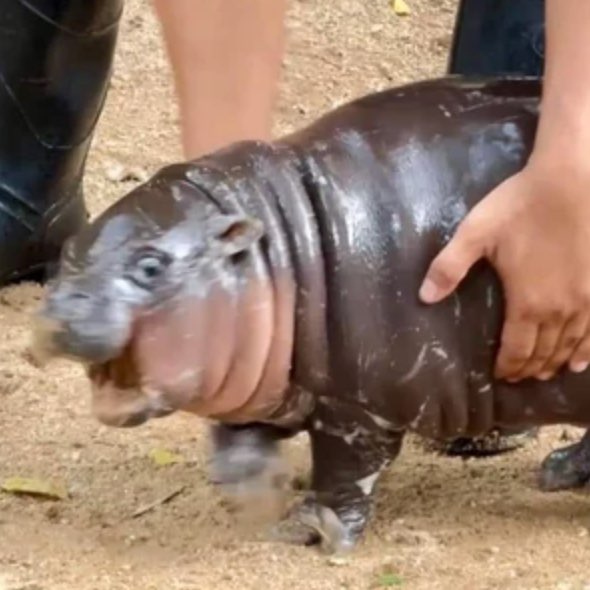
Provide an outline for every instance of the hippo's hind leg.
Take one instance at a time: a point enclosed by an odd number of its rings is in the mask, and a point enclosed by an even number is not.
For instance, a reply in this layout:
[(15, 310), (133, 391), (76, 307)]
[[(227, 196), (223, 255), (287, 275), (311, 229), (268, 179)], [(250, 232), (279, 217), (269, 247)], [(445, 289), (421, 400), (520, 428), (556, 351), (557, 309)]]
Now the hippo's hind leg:
[(590, 481), (590, 430), (587, 430), (579, 442), (552, 452), (545, 458), (541, 466), (539, 481), (540, 488), (545, 491), (554, 491), (571, 489), (587, 485)]
[(404, 433), (398, 430), (391, 430), (377, 425), (365, 416), (359, 421), (359, 412), (345, 419), (338, 411), (337, 419), (326, 405), (322, 410), (316, 412), (308, 427), (312, 453), (312, 476), (311, 489), (305, 500), (294, 509), (290, 519), (283, 523), (281, 531), (283, 540), (307, 544), (320, 543), (324, 552), (335, 553), (352, 549), (364, 531), (372, 508), (375, 485), (381, 472), (397, 455), (401, 448)]

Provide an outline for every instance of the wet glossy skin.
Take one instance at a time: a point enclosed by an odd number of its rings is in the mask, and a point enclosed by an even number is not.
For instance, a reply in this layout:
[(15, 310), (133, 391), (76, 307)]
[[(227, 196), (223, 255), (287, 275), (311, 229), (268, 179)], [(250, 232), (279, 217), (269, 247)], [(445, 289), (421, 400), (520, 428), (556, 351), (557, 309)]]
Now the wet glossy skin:
[[(224, 293), (234, 295), (238, 285), (272, 285), (272, 294), (259, 295), (270, 306), (247, 331), (242, 345), (231, 348), (238, 361), (247, 352), (266, 350), (256, 362), (258, 385), (241, 377), (224, 396), (223, 412), (206, 411), (199, 405), (204, 396), (214, 400), (218, 387), (202, 391), (198, 382), (178, 395), (159, 395), (171, 411), (179, 407), (222, 420), (214, 431), (218, 481), (253, 478), (277, 457), (276, 440), (305, 429), (310, 433), (313, 459), (312, 493), (299, 513), (301, 522), (320, 532), (329, 548), (352, 548), (366, 525), (374, 486), (382, 469), (398, 454), (406, 430), (435, 438), (481, 435), (498, 426), (521, 427), (559, 423), (590, 425), (590, 374), (565, 373), (550, 382), (493, 383), (492, 374), (503, 315), (501, 285), (489, 266), (480, 263), (450, 300), (436, 306), (423, 306), (416, 295), (428, 265), (471, 207), (499, 183), (522, 168), (530, 152), (537, 121), (539, 83), (532, 81), (462, 84), (458, 81), (440, 80), (403, 87), (367, 97), (336, 110), (300, 132), (271, 144), (242, 143), (185, 166), (173, 167), (119, 203), (71, 246), (78, 264), (56, 284), (56, 293), (81, 280), (88, 286), (92, 276), (111, 277), (111, 290), (97, 285), (85, 289), (91, 298), (100, 295), (100, 320), (112, 337), (113, 350), (128, 343), (123, 334), (142, 332), (131, 321), (163, 298), (153, 287), (144, 292), (143, 299), (123, 296), (120, 275), (106, 259), (133, 256), (137, 243), (98, 253), (92, 265), (86, 258), (100, 235), (123, 212), (145, 230), (154, 221), (160, 229), (146, 232), (145, 239), (151, 246), (164, 238), (172, 250), (184, 240), (193, 245), (209, 233), (215, 211), (204, 215), (206, 201), (225, 211), (245, 213), (264, 222), (264, 237), (247, 242), (248, 256), (207, 263), (198, 272), (186, 263), (159, 284), (181, 304), (187, 300), (187, 284), (202, 295), (191, 319), (193, 334), (212, 316), (221, 318), (220, 297), (210, 290), (220, 276), (239, 279)], [(559, 472), (574, 454), (578, 472), (590, 475), (583, 453), (573, 453), (546, 463), (552, 490), (572, 483)], [(206, 355), (202, 335), (195, 339), (195, 368), (208, 373), (216, 357)], [(55, 345), (81, 352), (87, 344), (82, 325)], [(207, 333), (233, 343), (246, 317), (240, 314), (222, 330)], [(180, 341), (179, 331), (167, 319), (158, 324), (172, 341)], [(171, 345), (148, 356), (165, 368)], [(151, 415), (149, 411), (134, 419), (128, 402), (119, 411), (135, 424)], [(128, 320), (115, 329), (120, 308), (127, 305)], [(273, 339), (252, 340), (264, 333), (271, 318)], [(136, 362), (138, 373), (150, 372), (152, 364)], [(117, 395), (111, 395), (106, 406), (116, 413)], [(99, 314), (98, 307), (85, 316), (90, 325)], [(117, 240), (126, 233), (120, 227), (108, 241)], [(182, 204), (195, 215), (179, 215)], [(63, 321), (60, 309), (48, 314)]]
[(547, 384), (533, 380), (517, 385), (493, 382), (491, 370), (498, 346), (503, 313), (500, 283), (489, 266), (481, 263), (451, 300), (432, 307), (421, 305), (416, 295), (428, 264), (448, 239), (468, 210), (502, 181), (522, 168), (531, 150), (537, 118), (538, 83), (523, 81), (462, 89), (458, 86), (426, 83), (369, 97), (334, 113), (288, 141), (291, 146), (304, 145), (303, 166), (311, 179), (307, 186), (322, 240), (324, 265), (326, 269), (328, 365), (315, 368), (330, 375), (330, 388), (338, 391), (338, 400), (366, 406), (398, 428), (410, 427), (426, 436), (449, 437), (480, 434), (497, 425), (521, 426), (572, 421), (585, 425), (590, 419), (590, 397), (584, 394), (590, 384), (590, 374), (574, 375), (566, 372)]

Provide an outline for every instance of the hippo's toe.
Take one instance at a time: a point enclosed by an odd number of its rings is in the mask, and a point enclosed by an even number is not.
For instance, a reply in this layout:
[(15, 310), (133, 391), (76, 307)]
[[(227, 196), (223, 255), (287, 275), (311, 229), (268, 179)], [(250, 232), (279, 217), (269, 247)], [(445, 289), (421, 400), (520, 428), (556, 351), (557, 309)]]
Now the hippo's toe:
[(308, 526), (299, 520), (296, 516), (292, 515), (275, 525), (271, 530), (270, 536), (272, 541), (300, 546), (310, 546), (319, 544), (321, 541), (321, 537), (315, 529)]
[(590, 447), (585, 437), (580, 442), (554, 451), (547, 456), (542, 463), (539, 478), (539, 487), (544, 491), (556, 491), (579, 488), (587, 485), (590, 480)]
[(340, 519), (333, 510), (308, 498), (296, 506), (287, 519), (278, 524), (273, 531), (273, 537), (277, 540), (288, 543), (307, 546), (312, 545), (319, 545), (323, 552), (329, 554), (343, 553), (353, 549), (358, 539), (358, 535)]

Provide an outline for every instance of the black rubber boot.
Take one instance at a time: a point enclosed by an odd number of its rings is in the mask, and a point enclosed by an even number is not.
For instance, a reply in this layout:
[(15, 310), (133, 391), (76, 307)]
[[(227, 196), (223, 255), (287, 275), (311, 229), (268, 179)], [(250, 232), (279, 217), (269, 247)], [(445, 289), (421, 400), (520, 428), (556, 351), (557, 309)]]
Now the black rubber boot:
[(448, 67), (449, 73), (474, 76), (523, 75), (541, 77), (543, 72), (544, 56), (544, 0), (461, 0), (457, 16)]
[[(518, 76), (542, 77), (543, 72), (545, 35), (544, 0), (461, 0), (457, 15), (448, 67), (449, 74), (471, 77)], [(426, 444), (426, 449), (438, 451), (448, 456), (458, 456), (463, 458), (492, 456), (518, 449), (536, 437), (539, 429), (523, 430), (496, 429), (482, 437), (470, 438), (464, 437), (449, 441)]]
[(56, 262), (65, 239), (80, 229), (87, 218), (82, 192), (82, 177), (94, 130), (107, 94), (123, 0), (5, 0), (0, 11), (0, 286), (24, 278), (41, 278), (47, 267)]

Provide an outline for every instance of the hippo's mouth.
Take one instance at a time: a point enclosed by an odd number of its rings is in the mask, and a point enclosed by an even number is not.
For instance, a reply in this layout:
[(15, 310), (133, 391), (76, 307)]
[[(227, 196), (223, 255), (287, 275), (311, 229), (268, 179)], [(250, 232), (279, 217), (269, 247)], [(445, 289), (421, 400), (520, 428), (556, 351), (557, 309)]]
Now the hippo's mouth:
[(134, 322), (131, 339), (116, 356), (105, 362), (91, 364), (87, 373), (92, 383), (93, 411), (99, 421), (116, 426), (138, 425), (152, 418), (166, 416), (186, 406), (199, 397), (202, 374), (196, 360), (205, 356), (202, 351), (206, 345), (204, 334), (206, 326), (201, 317), (203, 307), (200, 300), (188, 300), (183, 303), (160, 308), (156, 311), (140, 315)]
[(155, 389), (142, 384), (142, 380), (131, 351), (128, 347), (120, 356), (107, 362), (91, 364), (87, 370), (92, 386), (92, 400), (93, 412), (100, 422), (106, 425), (120, 427), (138, 426), (153, 418), (164, 417), (174, 412), (174, 408), (167, 404), (163, 395)]

